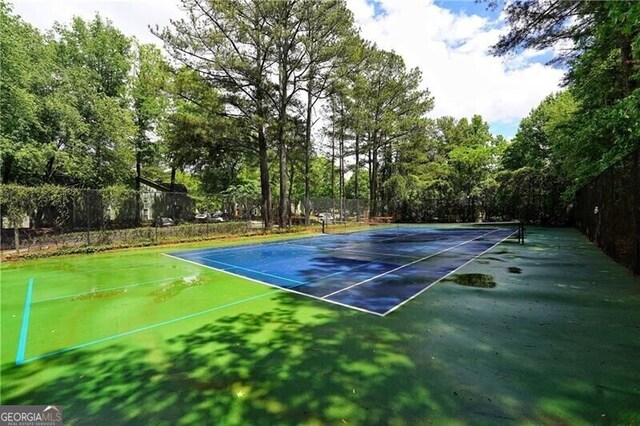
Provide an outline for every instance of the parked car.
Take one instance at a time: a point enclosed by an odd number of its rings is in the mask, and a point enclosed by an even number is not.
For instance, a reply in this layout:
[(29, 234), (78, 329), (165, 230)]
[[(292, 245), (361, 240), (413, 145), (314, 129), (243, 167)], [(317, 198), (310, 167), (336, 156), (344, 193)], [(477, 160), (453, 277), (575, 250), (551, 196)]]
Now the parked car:
[(157, 218), (156, 222), (158, 226), (163, 227), (174, 226), (174, 222), (172, 218), (166, 217), (160, 217), (158, 218)]
[(210, 217), (209, 221), (214, 222), (224, 222), (223, 215), (221, 212), (217, 212), (213, 214)]
[(198, 222), (204, 222), (208, 221), (210, 217), (209, 214), (210, 213), (204, 212), (196, 215), (195, 216), (195, 221)]
[(324, 222), (329, 222), (334, 220), (333, 215), (330, 213), (319, 213), (318, 216), (319, 219)]

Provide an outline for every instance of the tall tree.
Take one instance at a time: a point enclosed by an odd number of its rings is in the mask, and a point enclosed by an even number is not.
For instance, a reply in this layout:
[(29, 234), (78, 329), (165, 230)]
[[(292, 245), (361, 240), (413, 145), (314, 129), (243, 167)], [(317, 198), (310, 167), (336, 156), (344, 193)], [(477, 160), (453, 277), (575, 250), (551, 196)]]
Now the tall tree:
[(271, 117), (269, 106), (269, 97), (272, 93), (273, 85), (269, 78), (269, 72), (273, 59), (272, 55), (274, 47), (270, 36), (267, 11), (268, 3), (258, 0), (231, 0), (227, 1), (183, 0), (182, 5), (189, 18), (171, 22), (173, 28), (155, 29), (154, 33), (160, 37), (173, 57), (199, 73), (205, 80), (221, 91), (223, 101), (226, 106), (224, 113), (236, 119), (240, 126), (248, 130), (246, 137), (238, 141), (245, 149), (257, 152), (259, 157), (262, 217), (266, 227), (271, 227), (271, 196), (268, 153), (269, 147), (266, 135), (267, 125)]
[(31, 184), (48, 183), (61, 183), (89, 187), (99, 187), (129, 180), (132, 161), (129, 142), (133, 132), (130, 112), (126, 103), (125, 92), (130, 63), (129, 51), (130, 41), (109, 22), (97, 16), (88, 22), (76, 17), (68, 27), (57, 23), (49, 37), (44, 37), (10, 13), (10, 9), (4, 3), (0, 3), (2, 21), (2, 91), (3, 111), (1, 144), (3, 173), (3, 183), (12, 181)]
[(406, 70), (404, 62), (400, 56), (392, 52), (381, 51), (373, 47), (366, 56), (363, 78), (359, 81), (365, 85), (364, 89), (357, 92), (363, 97), (355, 102), (363, 104), (365, 113), (362, 117), (367, 134), (367, 142), (369, 168), (370, 216), (376, 216), (381, 212), (379, 201), (384, 189), (381, 180), (390, 176), (390, 169), (385, 170), (386, 176), (380, 176), (381, 166), (389, 166), (393, 156), (393, 144), (417, 132), (423, 132), (426, 121), (425, 114), (433, 108), (433, 99), (427, 90), (420, 88), (421, 80), (421, 72), (417, 69)]
[(564, 62), (567, 66), (566, 82), (578, 103), (579, 112), (574, 117), (573, 145), (581, 147), (573, 152), (581, 151), (578, 158), (568, 157), (568, 162), (580, 167), (569, 168), (571, 177), (583, 182), (632, 150), (640, 146), (640, 107), (640, 13), (640, 3), (635, 1), (600, 2), (584, 0), (522, 0), (506, 4), (505, 13), (509, 29), (494, 47), (493, 52), (497, 55), (505, 55), (525, 48), (540, 49), (554, 47), (554, 52), (560, 52), (552, 62)]
[(18, 182), (29, 184), (41, 182), (42, 177), (41, 173), (46, 162), (46, 153), (42, 143), (42, 133), (46, 130), (40, 119), (43, 97), (41, 93), (51, 82), (50, 71), (53, 67), (53, 52), (44, 37), (35, 29), (13, 14), (11, 8), (7, 3), (0, 1), (0, 49), (2, 56), (0, 63), (0, 101), (1, 107), (0, 132), (0, 164), (2, 172), (2, 183)]
[[(304, 0), (300, 10), (302, 25), (301, 40), (305, 54), (304, 61), (307, 69), (305, 77), (306, 108), (304, 149), (305, 153), (304, 170), (304, 196), (305, 222), (308, 226), (310, 220), (311, 162), (313, 145), (311, 139), (313, 126), (316, 120), (313, 116), (313, 111), (319, 100), (326, 96), (333, 78), (339, 78), (348, 75), (350, 58), (349, 49), (352, 41), (356, 40), (352, 17), (343, 0), (329, 0), (320, 2), (313, 0)], [(335, 73), (338, 68), (342, 68), (341, 72)]]
[(301, 13), (302, 3), (294, 0), (273, 0), (265, 3), (265, 16), (269, 26), (269, 33), (273, 46), (273, 59), (277, 67), (277, 82), (275, 94), (272, 98), (273, 107), (277, 113), (276, 122), (276, 136), (279, 171), (279, 205), (278, 223), (281, 228), (287, 226), (288, 220), (289, 204), (287, 186), (287, 138), (291, 124), (289, 117), (289, 110), (294, 102), (294, 97), (301, 88), (299, 84), (300, 77), (304, 72), (304, 66), (303, 62), (305, 54), (301, 41), (302, 22)]
[(169, 65), (158, 48), (150, 44), (142, 44), (136, 46), (130, 93), (132, 100), (133, 117), (136, 127), (136, 134), (134, 138), (134, 143), (136, 170), (136, 189), (140, 191), (140, 182), (143, 164), (153, 165), (158, 163), (159, 147), (154, 141), (157, 137), (159, 123), (164, 116), (169, 104), (166, 89), (169, 77)]
[(255, 158), (254, 152), (246, 149), (241, 143), (243, 133), (249, 133), (250, 129), (239, 127), (237, 122), (225, 114), (225, 106), (219, 92), (208, 83), (198, 72), (185, 68), (181, 68), (175, 71), (168, 86), (172, 99), (172, 111), (163, 123), (161, 132), (165, 150), (164, 155), (168, 164), (173, 171), (177, 168), (189, 170), (201, 178), (201, 187), (207, 192), (218, 193), (238, 183), (236, 177), (247, 156)]
[(132, 42), (108, 21), (97, 15), (92, 21), (87, 22), (76, 16), (69, 26), (54, 25), (58, 88), (59, 92), (77, 111), (86, 126), (73, 147), (58, 138), (58, 149), (50, 155), (47, 165), (47, 173), (53, 173), (54, 168), (59, 167), (59, 158), (68, 155), (69, 159), (65, 165), (67, 170), (63, 172), (69, 179), (91, 187), (100, 187), (129, 180), (133, 154), (130, 145), (130, 140), (135, 132), (130, 111), (125, 97), (127, 80), (131, 65), (130, 49)]

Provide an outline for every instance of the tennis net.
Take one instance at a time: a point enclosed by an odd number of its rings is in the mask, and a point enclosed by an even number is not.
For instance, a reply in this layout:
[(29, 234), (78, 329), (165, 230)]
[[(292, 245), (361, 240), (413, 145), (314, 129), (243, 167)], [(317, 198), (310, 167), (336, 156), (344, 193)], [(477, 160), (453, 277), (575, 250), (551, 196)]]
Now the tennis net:
[(395, 237), (400, 240), (419, 242), (420, 241), (429, 241), (435, 239), (458, 239), (473, 238), (477, 235), (491, 234), (502, 235), (523, 245), (525, 234), (525, 228), (523, 223), (518, 221), (498, 222), (458, 223), (443, 224), (403, 223), (380, 223), (348, 222), (337, 222), (324, 224), (323, 233), (328, 234), (375, 233), (382, 237), (387, 236)]

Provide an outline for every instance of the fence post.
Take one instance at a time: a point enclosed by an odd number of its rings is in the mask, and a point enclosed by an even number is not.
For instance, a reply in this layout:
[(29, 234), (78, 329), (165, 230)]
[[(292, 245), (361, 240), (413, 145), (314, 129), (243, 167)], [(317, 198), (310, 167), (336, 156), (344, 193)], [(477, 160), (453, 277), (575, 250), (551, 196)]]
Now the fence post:
[(17, 221), (12, 221), (13, 226), (14, 230), (14, 241), (15, 249), (16, 253), (20, 254), (20, 247), (19, 226)]
[(89, 190), (84, 190), (85, 192), (85, 208), (86, 226), (86, 230), (87, 246), (90, 246), (90, 223), (89, 202)]
[[(101, 190), (100, 192), (97, 192), (99, 200), (100, 215), (101, 221), (100, 225), (101, 229), (100, 230), (103, 235), (105, 231), (105, 214), (103, 198), (104, 195)], [(104, 235), (101, 237), (104, 238)]]

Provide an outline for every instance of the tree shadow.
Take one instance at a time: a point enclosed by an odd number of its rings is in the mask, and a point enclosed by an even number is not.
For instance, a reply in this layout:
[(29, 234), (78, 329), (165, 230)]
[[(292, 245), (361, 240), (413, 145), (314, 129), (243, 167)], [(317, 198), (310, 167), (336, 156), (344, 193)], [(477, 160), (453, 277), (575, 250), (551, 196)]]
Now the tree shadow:
[[(501, 291), (442, 285), (428, 297), (420, 297), (392, 315), (381, 318), (285, 293), (274, 294), (268, 308), (224, 315), (198, 328), (169, 337), (141, 334), (136, 339), (69, 352), (19, 366), (3, 366), (3, 404), (61, 404), (69, 424), (266, 424), (378, 424), (499, 423), (528, 422), (540, 424), (592, 423), (596, 422), (629, 423), (638, 418), (637, 368), (632, 357), (640, 348), (630, 341), (623, 349), (617, 339), (631, 332), (621, 327), (609, 338), (606, 323), (597, 319), (571, 322), (575, 304), (570, 295), (555, 295), (542, 299), (544, 293), (528, 288), (518, 291), (498, 279)], [(621, 302), (622, 323), (627, 324), (638, 318), (628, 311), (634, 304)], [(589, 305), (591, 298), (585, 295), (578, 308)], [(600, 351), (591, 339), (594, 332), (599, 338)]]

